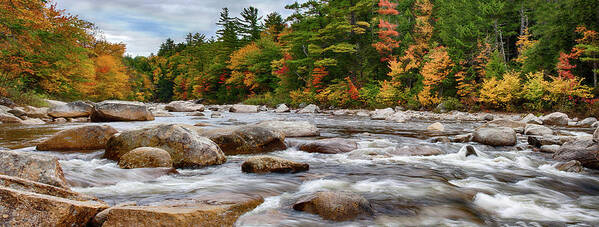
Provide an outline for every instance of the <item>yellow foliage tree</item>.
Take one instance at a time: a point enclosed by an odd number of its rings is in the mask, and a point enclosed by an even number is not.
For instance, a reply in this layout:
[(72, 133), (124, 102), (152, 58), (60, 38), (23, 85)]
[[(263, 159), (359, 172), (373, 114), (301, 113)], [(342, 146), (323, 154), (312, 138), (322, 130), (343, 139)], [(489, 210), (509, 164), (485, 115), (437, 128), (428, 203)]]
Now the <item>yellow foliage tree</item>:
[(440, 103), (440, 99), (437, 93), (432, 91), (450, 74), (451, 70), (454, 65), (450, 58), (448, 53), (444, 46), (439, 46), (431, 51), (428, 56), (428, 61), (422, 66), (421, 73), (423, 77), (423, 89), (418, 95), (418, 99), (422, 106), (428, 106)]
[(518, 72), (511, 71), (503, 75), (503, 79), (499, 80), (493, 77), (494, 78), (487, 79), (483, 82), (480, 93), (480, 101), (486, 104), (489, 104), (496, 107), (507, 107), (515, 101), (519, 99), (522, 93), (521, 90), (522, 89), (521, 80)]

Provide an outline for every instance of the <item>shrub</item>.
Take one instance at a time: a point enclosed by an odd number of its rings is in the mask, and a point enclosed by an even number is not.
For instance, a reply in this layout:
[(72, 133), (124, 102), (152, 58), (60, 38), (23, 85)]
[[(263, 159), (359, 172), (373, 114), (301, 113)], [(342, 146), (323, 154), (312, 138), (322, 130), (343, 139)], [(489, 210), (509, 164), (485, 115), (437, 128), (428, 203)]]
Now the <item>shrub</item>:
[(521, 81), (517, 72), (513, 72), (504, 73), (502, 81), (493, 77), (484, 81), (480, 93), (480, 101), (483, 103), (488, 104), (494, 107), (511, 107), (511, 104), (515, 103), (521, 96)]

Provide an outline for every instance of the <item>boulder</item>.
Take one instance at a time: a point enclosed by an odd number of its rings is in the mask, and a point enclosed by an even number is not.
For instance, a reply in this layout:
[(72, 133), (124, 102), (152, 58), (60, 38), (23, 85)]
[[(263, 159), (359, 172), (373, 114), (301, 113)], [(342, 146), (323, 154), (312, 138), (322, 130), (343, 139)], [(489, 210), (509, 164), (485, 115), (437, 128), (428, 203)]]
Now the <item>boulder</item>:
[(246, 125), (244, 126), (235, 126), (212, 129), (206, 129), (202, 128), (198, 129), (199, 135), (207, 137), (216, 143), (226, 155), (249, 154), (265, 153), (280, 150), (284, 150), (287, 148), (284, 142), (286, 135), (279, 130), (271, 127), (267, 127), (259, 125)]
[(561, 171), (569, 172), (573, 172), (578, 173), (582, 172), (584, 168), (580, 162), (576, 160), (572, 160), (572, 161), (560, 163), (555, 166), (555, 168)]
[(517, 141), (516, 133), (513, 128), (505, 127), (492, 127), (488, 128), (480, 128), (476, 130), (473, 134), (473, 141), (483, 144), (487, 145), (496, 146), (511, 146), (516, 145)]
[(595, 123), (597, 122), (597, 119), (593, 117), (588, 117), (590, 118), (586, 118), (576, 123), (576, 126), (581, 127), (590, 127)]
[(118, 163), (119, 167), (124, 169), (145, 168), (173, 167), (173, 165), (171, 157), (169, 153), (163, 149), (150, 147), (140, 147), (130, 151), (122, 156), (120, 158)]
[(539, 118), (533, 114), (531, 113), (530, 113), (521, 120), (519, 121), (527, 124), (539, 124), (539, 125), (543, 124), (543, 121)]
[(0, 222), (2, 226), (84, 226), (99, 212), (107, 208), (106, 204), (92, 197), (76, 193), (69, 190), (31, 181), (25, 179), (0, 175)]
[(574, 160), (578, 161), (585, 167), (593, 169), (599, 169), (599, 144), (591, 140), (578, 140), (573, 142), (568, 142), (564, 144), (560, 147), (559, 151), (553, 155), (553, 159), (566, 162)]
[(200, 104), (196, 104), (195, 102), (189, 101), (174, 101), (165, 106), (165, 109), (171, 112), (193, 112), (197, 111), (201, 112), (205, 110), (205, 109), (204, 105)]
[(560, 145), (544, 145), (540, 147), (540, 152), (547, 153), (557, 153), (559, 150), (560, 149)]
[(593, 136), (593, 140), (598, 143), (599, 143), (599, 128), (597, 128), (594, 132)]
[(248, 173), (272, 173), (270, 172), (279, 173), (296, 173), (310, 170), (309, 169), (309, 165), (305, 163), (301, 163), (284, 159), (282, 158), (270, 156), (256, 156), (248, 159), (242, 164), (241, 168), (243, 172)]
[(437, 122), (427, 127), (427, 130), (430, 131), (437, 131), (441, 132), (445, 131), (445, 128), (443, 124), (439, 122)]
[(203, 196), (203, 198), (179, 200), (168, 200), (150, 204), (143, 206), (123, 206), (111, 208), (106, 215), (106, 220), (102, 226), (106, 227), (119, 226), (203, 226), (208, 227), (233, 226), (239, 217), (243, 214), (254, 209), (264, 201), (263, 197), (237, 194), (223, 193), (223, 194)]
[(392, 121), (396, 122), (401, 123), (405, 122), (411, 118), (403, 112), (395, 112), (394, 114), (390, 115), (390, 116), (385, 118), (386, 121)]
[(185, 116), (192, 116), (201, 117), (206, 116), (204, 113), (200, 112), (192, 112), (194, 113), (190, 113)]
[(0, 110), (0, 122), (9, 124), (12, 123), (22, 123), (22, 120), (19, 118), (7, 112), (1, 112)]
[(114, 206), (106, 209), (100, 212), (92, 219), (88, 225), (88, 226), (93, 227), (101, 227), (105, 222), (107, 218), (110, 211), (110, 210), (121, 207), (130, 206), (137, 206), (137, 202), (123, 202), (125, 203), (121, 203)]
[(469, 134), (457, 135), (450, 139), (452, 141), (450, 142), (462, 143), (471, 142), (473, 137), (473, 134), (471, 133), (467, 133)]
[(568, 115), (565, 114), (560, 112), (555, 112), (550, 114), (549, 114), (542, 117), (543, 124), (548, 125), (564, 126), (568, 126), (569, 119)]
[(285, 135), (285, 137), (304, 137), (319, 136), (320, 134), (319, 130), (317, 126), (307, 121), (264, 121), (257, 124), (260, 126), (276, 129), (282, 131)]
[(120, 160), (121, 156), (138, 147), (154, 147), (163, 149), (169, 153), (172, 159), (174, 168), (194, 168), (221, 164), (225, 162), (226, 158), (224, 154), (217, 144), (205, 137), (200, 136), (194, 126), (181, 124), (164, 124), (138, 130), (126, 131), (116, 134), (109, 139), (104, 157), (116, 161)]
[(492, 114), (486, 114), (484, 115), (480, 118), (484, 121), (493, 121), (495, 118), (496, 117)]
[(7, 112), (15, 116), (20, 118), (21, 119), (25, 119), (26, 115), (26, 113), (22, 108), (18, 107), (15, 108), (8, 111)]
[(118, 131), (110, 126), (104, 125), (91, 125), (85, 126), (63, 130), (46, 139), (37, 145), (36, 149), (42, 151), (61, 151), (94, 150), (105, 149), (107, 143), (111, 136), (117, 133)]
[(533, 124), (529, 124), (525, 127), (524, 134), (527, 135), (535, 135), (540, 136), (553, 135), (553, 130), (545, 126)]
[(300, 198), (293, 206), (293, 210), (301, 211), (318, 215), (327, 220), (338, 221), (346, 221), (367, 216), (372, 216), (374, 213), (372, 206), (365, 198), (357, 194), (350, 192), (337, 192), (326, 191), (322, 192), (317, 192)]
[(154, 115), (152, 116), (157, 117), (173, 117), (175, 116), (171, 113), (164, 111), (156, 111), (151, 113)]
[(528, 143), (532, 146), (539, 148), (544, 145), (562, 145), (567, 142), (572, 142), (576, 140), (577, 139), (576, 137), (568, 136), (529, 136), (528, 139)]
[(249, 105), (235, 104), (237, 105), (233, 105), (229, 110), (230, 112), (239, 113), (256, 113), (260, 110), (258, 110), (258, 106), (254, 105)]
[(104, 101), (96, 104), (94, 107), (90, 118), (92, 122), (102, 122), (125, 121), (153, 121), (154, 117), (152, 114), (144, 104), (139, 102), (115, 101), (110, 100), (108, 101)]
[(262, 105), (258, 107), (259, 112), (265, 112), (269, 111), (269, 109), (266, 105)]
[(223, 118), (222, 114), (217, 112), (213, 112), (210, 117), (213, 118)]
[(70, 188), (64, 177), (61, 165), (59, 164), (58, 159), (52, 156), (39, 154), (35, 154), (13, 151), (0, 151), (0, 174), (21, 178), (41, 183), (63, 188)]
[(27, 116), (31, 118), (49, 118), (48, 111), (49, 113), (49, 108), (43, 107), (45, 108), (38, 108), (30, 106), (25, 106), (24, 108), (24, 112), (25, 110)]
[(411, 146), (407, 146), (399, 147), (390, 152), (389, 153), (393, 155), (402, 156), (430, 156), (446, 154), (443, 151), (437, 148), (432, 147), (424, 145), (409, 145)]
[(355, 140), (346, 139), (338, 138), (332, 138), (330, 139), (325, 139), (313, 141), (300, 145), (299, 148), (300, 150), (311, 153), (318, 153), (331, 154), (346, 153), (358, 149), (358, 145)]
[(82, 101), (75, 101), (77, 102), (66, 103), (68, 104), (55, 106), (48, 110), (48, 115), (55, 118), (64, 118), (85, 117), (90, 116), (92, 112), (93, 107), (92, 105)]
[(313, 104), (310, 104), (298, 111), (299, 114), (312, 113), (316, 113), (320, 112), (320, 108), (317, 106)]
[(396, 112), (391, 108), (388, 108), (384, 109), (376, 109), (376, 110), (372, 112), (370, 116), (372, 120), (384, 120), (391, 116)]
[(285, 104), (281, 104), (277, 106), (277, 107), (274, 111), (274, 112), (279, 113), (290, 112), (290, 108)]

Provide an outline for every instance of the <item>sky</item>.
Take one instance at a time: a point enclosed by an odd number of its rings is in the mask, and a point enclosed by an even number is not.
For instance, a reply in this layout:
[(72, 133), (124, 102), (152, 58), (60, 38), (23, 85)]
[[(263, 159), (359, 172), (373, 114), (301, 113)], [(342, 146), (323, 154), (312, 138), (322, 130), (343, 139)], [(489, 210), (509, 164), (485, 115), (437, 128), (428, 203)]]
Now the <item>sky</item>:
[(82, 19), (92, 22), (98, 27), (105, 39), (111, 42), (124, 42), (127, 46), (127, 54), (134, 56), (147, 56), (158, 51), (160, 44), (169, 37), (178, 42), (183, 41), (186, 34), (199, 32), (210, 37), (214, 35), (217, 29), (216, 25), (222, 8), (228, 7), (232, 16), (238, 16), (242, 9), (251, 6), (258, 8), (260, 15), (264, 16), (272, 12), (278, 12), (285, 16), (291, 14), (289, 10), (284, 9), (285, 5), (295, 2), (295, 0), (54, 0), (58, 7), (65, 10), (70, 14), (77, 15)]

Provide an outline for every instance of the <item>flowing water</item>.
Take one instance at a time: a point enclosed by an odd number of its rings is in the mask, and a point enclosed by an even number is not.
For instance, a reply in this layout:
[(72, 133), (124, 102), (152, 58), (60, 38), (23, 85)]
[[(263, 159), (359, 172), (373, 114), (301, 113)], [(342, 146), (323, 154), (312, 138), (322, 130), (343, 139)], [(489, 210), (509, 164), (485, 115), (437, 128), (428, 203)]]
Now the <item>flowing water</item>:
[[(359, 139), (359, 149), (346, 154), (315, 154), (303, 152), (292, 146), (287, 150), (270, 153), (273, 155), (310, 164), (310, 171), (296, 174), (270, 174), (262, 175), (241, 173), (240, 165), (249, 155), (228, 156), (226, 164), (194, 170), (179, 170), (179, 174), (165, 175), (158, 170), (141, 169), (127, 170), (119, 169), (114, 161), (102, 159), (103, 150), (85, 153), (43, 152), (57, 156), (60, 160), (66, 177), (75, 191), (94, 195), (110, 204), (132, 201), (144, 204), (170, 199), (194, 197), (212, 193), (229, 192), (262, 195), (266, 201), (254, 210), (240, 217), (235, 225), (242, 226), (599, 226), (599, 172), (587, 169), (582, 173), (569, 173), (556, 170), (550, 155), (526, 150), (518, 151), (514, 148), (495, 148), (474, 143), (430, 143), (430, 137), (455, 135), (473, 131), (481, 122), (443, 122), (447, 130), (442, 133), (432, 133), (425, 130), (431, 121), (411, 121), (404, 123), (373, 121), (368, 118), (351, 116), (280, 114), (262, 112), (255, 114), (224, 113), (222, 118), (211, 119), (186, 116), (182, 113), (175, 113), (175, 117), (158, 117), (154, 122), (128, 122), (106, 123), (120, 131), (139, 128), (162, 123), (209, 124), (213, 127), (247, 124), (271, 119), (284, 120), (309, 120), (321, 128), (321, 136), (310, 138), (287, 138), (291, 145), (302, 141), (333, 137)], [(321, 190), (350, 191), (360, 194), (370, 201), (375, 211), (373, 218), (337, 223), (323, 220), (315, 215), (295, 211), (290, 207), (296, 199), (305, 194)], [(59, 130), (92, 123), (68, 123), (70, 124), (33, 126), (0, 125), (0, 147), (36, 153), (35, 144)], [(395, 147), (414, 144), (438, 147), (448, 154), (438, 156), (422, 157), (389, 156), (387, 152)], [(466, 156), (465, 145), (475, 145), (478, 156)], [(562, 133), (584, 134), (591, 133), (591, 129), (580, 129), (573, 132), (563, 129)], [(525, 143), (527, 138), (521, 137), (518, 143)]]

